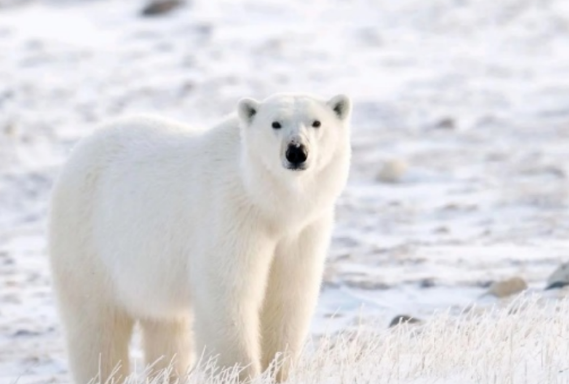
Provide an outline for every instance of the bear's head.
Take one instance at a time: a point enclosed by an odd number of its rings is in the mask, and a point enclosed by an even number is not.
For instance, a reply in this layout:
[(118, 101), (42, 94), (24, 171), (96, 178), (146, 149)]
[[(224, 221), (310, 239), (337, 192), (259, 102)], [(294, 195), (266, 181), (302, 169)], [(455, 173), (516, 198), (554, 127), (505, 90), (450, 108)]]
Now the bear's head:
[(320, 171), (337, 161), (348, 162), (350, 149), (349, 136), (349, 123), (351, 111), (351, 101), (347, 96), (339, 95), (325, 101), (306, 95), (278, 94), (261, 101), (246, 98), (239, 101), (237, 109), (241, 127), (241, 136), (248, 154), (257, 163), (261, 163), (270, 172), (280, 174), (284, 172), (298, 176)]

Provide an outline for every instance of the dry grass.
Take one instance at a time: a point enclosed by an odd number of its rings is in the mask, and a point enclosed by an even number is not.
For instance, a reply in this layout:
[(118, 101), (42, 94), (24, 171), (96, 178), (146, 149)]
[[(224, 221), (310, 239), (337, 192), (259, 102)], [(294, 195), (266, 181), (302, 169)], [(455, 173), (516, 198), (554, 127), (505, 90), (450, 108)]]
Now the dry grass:
[[(532, 383), (569, 383), (569, 301), (547, 301), (534, 297), (521, 297), (500, 308), (480, 309), (472, 308), (459, 317), (446, 314), (435, 315), (427, 324), (418, 326), (402, 325), (386, 330), (384, 325), (375, 327), (373, 322), (363, 323), (355, 329), (313, 340), (308, 346), (298, 365), (287, 382), (293, 384), (440, 383)], [(237, 369), (215, 373), (211, 364), (201, 363), (187, 378), (187, 384), (219, 384), (238, 383)], [(128, 384), (145, 382), (144, 375), (140, 373), (129, 378)], [(258, 384), (273, 383), (272, 379), (267, 374), (253, 382)], [(153, 380), (151, 384), (165, 384), (167, 373)]]

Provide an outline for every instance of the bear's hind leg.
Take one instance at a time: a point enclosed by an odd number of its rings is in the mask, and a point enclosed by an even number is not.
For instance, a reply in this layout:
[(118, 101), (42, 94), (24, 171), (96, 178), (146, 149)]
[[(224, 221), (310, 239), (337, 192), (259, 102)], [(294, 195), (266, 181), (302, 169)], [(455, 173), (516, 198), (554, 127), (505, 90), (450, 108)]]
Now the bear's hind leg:
[(160, 375), (166, 369), (171, 369), (171, 378), (174, 380), (179, 377), (184, 377), (192, 363), (191, 358), (191, 335), (192, 337), (190, 317), (186, 317), (169, 321), (165, 320), (145, 320), (141, 321), (143, 336), (143, 345), (145, 356), (145, 362), (147, 366), (151, 366), (151, 376)]
[(99, 383), (120, 383), (129, 375), (129, 362), (128, 347), (132, 331), (133, 323), (132, 319), (122, 311), (113, 308), (88, 305), (81, 305), (66, 309), (72, 309), (64, 315), (66, 322), (68, 351), (72, 373), (76, 384)]

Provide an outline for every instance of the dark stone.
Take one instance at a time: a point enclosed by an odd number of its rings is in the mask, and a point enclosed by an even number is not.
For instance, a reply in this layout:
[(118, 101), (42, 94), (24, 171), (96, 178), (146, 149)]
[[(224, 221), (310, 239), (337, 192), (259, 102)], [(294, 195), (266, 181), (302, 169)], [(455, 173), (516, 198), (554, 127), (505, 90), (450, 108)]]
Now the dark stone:
[(151, 2), (142, 10), (141, 14), (144, 16), (157, 16), (165, 14), (170, 12), (178, 8), (184, 4), (184, 0), (156, 0)]
[(400, 324), (417, 324), (422, 322), (418, 319), (408, 315), (399, 315), (392, 319), (392, 320), (389, 325), (390, 328), (396, 326)]
[(421, 280), (419, 285), (420, 285), (421, 288), (431, 288), (435, 286), (435, 282), (434, 280), (430, 278), (426, 278), (426, 279)]
[(556, 289), (562, 288), (568, 285), (569, 285), (569, 282), (558, 281), (550, 284), (545, 288), (545, 290)]
[(438, 122), (435, 123), (435, 128), (438, 129), (446, 129), (451, 130), (456, 128), (456, 124), (455, 120), (451, 117), (441, 118)]

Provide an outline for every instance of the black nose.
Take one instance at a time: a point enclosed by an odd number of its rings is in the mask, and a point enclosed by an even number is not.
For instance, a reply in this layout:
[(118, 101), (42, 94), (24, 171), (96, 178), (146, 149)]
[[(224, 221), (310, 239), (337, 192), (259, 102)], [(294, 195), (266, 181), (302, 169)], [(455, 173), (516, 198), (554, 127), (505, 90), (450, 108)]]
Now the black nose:
[(307, 151), (304, 145), (289, 144), (285, 155), (287, 160), (293, 165), (297, 166), (303, 164), (307, 159)]

